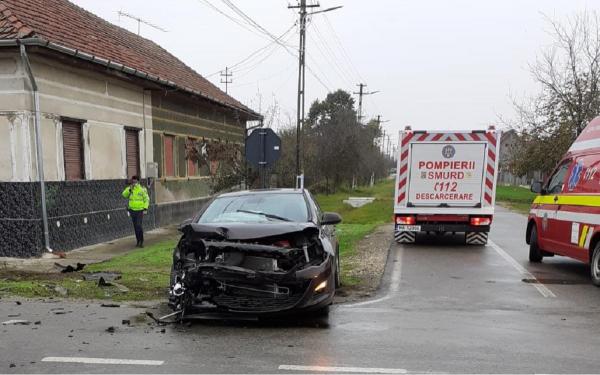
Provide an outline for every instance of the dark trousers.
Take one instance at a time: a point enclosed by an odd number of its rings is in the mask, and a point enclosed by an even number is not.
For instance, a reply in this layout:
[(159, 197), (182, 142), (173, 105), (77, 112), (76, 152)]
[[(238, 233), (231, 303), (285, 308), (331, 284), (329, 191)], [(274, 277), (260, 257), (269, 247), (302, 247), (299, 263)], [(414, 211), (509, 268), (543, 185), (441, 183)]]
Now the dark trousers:
[(143, 243), (144, 239), (143, 230), (143, 214), (144, 216), (143, 210), (139, 211), (129, 210), (129, 211), (132, 221), (135, 233), (136, 238), (138, 243)]

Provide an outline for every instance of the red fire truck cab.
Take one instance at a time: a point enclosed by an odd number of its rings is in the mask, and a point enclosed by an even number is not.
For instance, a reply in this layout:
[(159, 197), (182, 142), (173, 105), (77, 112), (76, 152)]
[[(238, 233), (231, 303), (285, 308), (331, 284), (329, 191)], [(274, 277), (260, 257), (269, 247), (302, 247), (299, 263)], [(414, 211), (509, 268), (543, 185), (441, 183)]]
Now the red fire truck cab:
[(541, 262), (544, 257), (558, 255), (566, 256), (590, 264), (590, 271), (593, 284), (600, 287), (600, 172), (600, 117), (597, 117), (588, 124), (544, 183), (537, 181), (532, 183), (530, 190), (538, 194), (531, 207), (526, 234), (526, 241), (529, 246), (529, 261), (534, 262)]

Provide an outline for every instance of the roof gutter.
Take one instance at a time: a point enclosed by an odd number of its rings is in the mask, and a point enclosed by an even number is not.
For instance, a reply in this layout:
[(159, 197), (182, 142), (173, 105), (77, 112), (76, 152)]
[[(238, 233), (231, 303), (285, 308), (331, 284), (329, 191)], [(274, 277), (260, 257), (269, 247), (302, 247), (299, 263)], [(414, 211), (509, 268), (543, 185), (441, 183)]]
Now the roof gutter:
[(33, 94), (34, 110), (34, 116), (35, 138), (37, 163), (36, 167), (40, 186), (40, 195), (42, 215), (44, 242), (45, 249), (49, 252), (53, 251), (50, 247), (48, 223), (48, 216), (46, 204), (46, 192), (44, 168), (43, 157), (43, 151), (41, 137), (41, 125), (40, 112), (39, 93), (37, 84), (31, 68), (25, 45), (20, 43), (20, 53), (22, 61), (29, 79)]
[(204, 93), (177, 85), (176, 83), (144, 72), (128, 66), (90, 54), (80, 51), (80, 50), (67, 47), (39, 38), (25, 38), (21, 39), (8, 39), (0, 40), (0, 47), (26, 45), (43, 47), (68, 55), (87, 61), (94, 63), (146, 80), (153, 82), (203, 98), (221, 105), (247, 114), (259, 120), (263, 119), (262, 115), (250, 110), (245, 110), (234, 106)]

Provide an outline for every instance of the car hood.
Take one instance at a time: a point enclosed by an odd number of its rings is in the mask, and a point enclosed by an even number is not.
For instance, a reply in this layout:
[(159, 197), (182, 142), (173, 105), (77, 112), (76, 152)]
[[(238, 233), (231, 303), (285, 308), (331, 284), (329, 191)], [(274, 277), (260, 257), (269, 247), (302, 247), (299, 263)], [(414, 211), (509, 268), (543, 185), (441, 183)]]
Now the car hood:
[(180, 229), (183, 233), (206, 239), (248, 240), (256, 239), (281, 235), (300, 232), (314, 232), (318, 233), (319, 229), (317, 225), (311, 222), (300, 223), (296, 222), (275, 222), (273, 223), (220, 223), (208, 224), (190, 223), (185, 225)]

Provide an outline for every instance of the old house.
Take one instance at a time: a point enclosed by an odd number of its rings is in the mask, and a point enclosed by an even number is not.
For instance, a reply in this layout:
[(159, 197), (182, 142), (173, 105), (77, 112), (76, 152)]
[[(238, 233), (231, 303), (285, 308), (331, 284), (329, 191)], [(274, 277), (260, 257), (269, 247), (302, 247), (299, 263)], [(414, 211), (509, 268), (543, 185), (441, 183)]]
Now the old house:
[[(132, 234), (125, 201), (119, 196), (129, 176), (139, 174), (149, 186), (152, 204), (144, 225), (150, 228), (176, 222), (192, 215), (210, 195), (211, 174), (218, 173), (221, 163), (239, 159), (247, 122), (260, 119), (260, 115), (223, 92), (177, 58), (153, 42), (116, 26), (65, 0), (1, 0), (0, 5), (0, 256), (34, 256), (43, 253), (45, 245), (44, 226), (46, 220), (49, 248), (66, 250)], [(46, 219), (42, 216), (41, 181), (45, 187)]]

